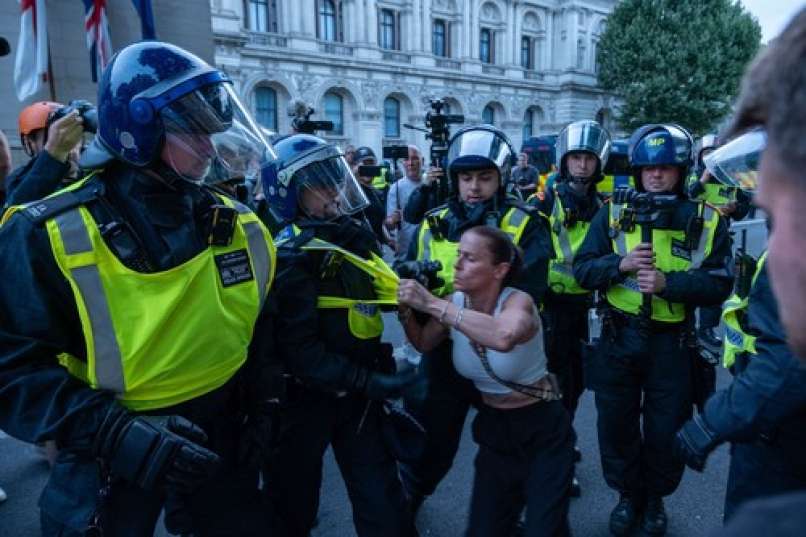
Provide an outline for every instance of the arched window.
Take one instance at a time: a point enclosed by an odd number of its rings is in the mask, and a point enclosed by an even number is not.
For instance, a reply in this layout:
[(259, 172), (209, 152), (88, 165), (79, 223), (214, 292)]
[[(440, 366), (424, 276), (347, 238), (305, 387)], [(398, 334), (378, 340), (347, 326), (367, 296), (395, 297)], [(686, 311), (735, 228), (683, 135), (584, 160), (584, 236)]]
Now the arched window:
[(319, 38), (326, 41), (337, 41), (337, 23), (336, 8), (334, 0), (320, 0), (319, 5)]
[(388, 138), (400, 138), (400, 102), (396, 99), (392, 97), (387, 97), (384, 102), (384, 136)]
[(532, 38), (527, 36), (523, 36), (521, 40), (521, 58), (520, 62), (522, 68), (531, 70), (534, 67), (532, 57)]
[(440, 19), (436, 19), (433, 24), (432, 47), (432, 51), (435, 56), (448, 57), (447, 36), (447, 29), (446, 22)]
[(482, 112), (482, 123), (485, 124), (494, 125), (495, 116), (495, 112), (492, 106), (486, 105)]
[(522, 138), (524, 142), (534, 135), (534, 113), (532, 109), (528, 109), (524, 115), (522, 131)]
[(277, 98), (277, 94), (274, 89), (266, 87), (258, 87), (255, 91), (255, 104), (256, 118), (259, 124), (276, 132), (278, 129)]
[(335, 135), (343, 135), (344, 131), (343, 116), (344, 118), (343, 103), (343, 97), (333, 92), (327, 92), (324, 97), (324, 112), (326, 120), (331, 121), (334, 127), (331, 133)]
[(486, 63), (493, 63), (493, 51), (492, 30), (484, 28), (486, 29), (481, 29), (479, 53), (481, 62)]

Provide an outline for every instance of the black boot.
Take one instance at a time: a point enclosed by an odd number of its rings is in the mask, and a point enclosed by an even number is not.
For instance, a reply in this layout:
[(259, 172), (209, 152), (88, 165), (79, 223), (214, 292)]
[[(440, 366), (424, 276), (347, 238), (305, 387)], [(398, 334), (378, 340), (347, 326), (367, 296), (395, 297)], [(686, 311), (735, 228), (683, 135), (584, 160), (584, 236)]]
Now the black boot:
[(632, 496), (621, 494), (619, 502), (612, 511), (610, 517), (610, 530), (612, 534), (619, 536), (627, 535), (636, 521), (638, 515), (639, 505), (637, 500)]
[(646, 507), (644, 513), (641, 528), (645, 534), (653, 536), (661, 536), (666, 533), (667, 525), (667, 518), (662, 497), (648, 497)]

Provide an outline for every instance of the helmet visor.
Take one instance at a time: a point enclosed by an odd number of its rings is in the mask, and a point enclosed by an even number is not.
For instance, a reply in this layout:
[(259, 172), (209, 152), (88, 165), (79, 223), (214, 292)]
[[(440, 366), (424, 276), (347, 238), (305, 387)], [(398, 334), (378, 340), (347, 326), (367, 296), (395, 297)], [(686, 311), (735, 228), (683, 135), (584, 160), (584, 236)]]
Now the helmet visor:
[(560, 167), (562, 158), (570, 152), (577, 151), (586, 151), (595, 155), (599, 160), (602, 167), (605, 165), (610, 151), (611, 142), (610, 137), (606, 130), (596, 123), (587, 121), (573, 123), (564, 128), (558, 137), (557, 142), (557, 166)]
[(323, 160), (321, 154), (312, 155), (316, 160), (300, 161), (293, 172), (293, 182), (296, 186), (300, 208), (310, 217), (322, 220), (331, 220), (341, 216), (354, 214), (364, 209), (370, 204), (360, 185), (353, 175), (343, 155), (339, 151), (337, 155), (326, 156)]
[(256, 176), (260, 170), (275, 158), (274, 152), (249, 113), (244, 107), (228, 83), (214, 83), (199, 88), (183, 96), (162, 109), (160, 113), (165, 130), (165, 147), (162, 159), (180, 176), (190, 181), (214, 183), (243, 179)]
[(753, 130), (742, 135), (705, 156), (703, 160), (705, 165), (711, 174), (719, 181), (724, 184), (737, 187), (747, 191), (754, 191), (757, 187), (759, 165), (763, 151), (766, 146), (766, 132), (762, 130)]
[(447, 158), (453, 171), (479, 169), (495, 167), (500, 171), (509, 169), (513, 164), (512, 159), (513, 155), (511, 147), (504, 138), (492, 131), (481, 129), (477, 130), (469, 130), (460, 133), (451, 141)]

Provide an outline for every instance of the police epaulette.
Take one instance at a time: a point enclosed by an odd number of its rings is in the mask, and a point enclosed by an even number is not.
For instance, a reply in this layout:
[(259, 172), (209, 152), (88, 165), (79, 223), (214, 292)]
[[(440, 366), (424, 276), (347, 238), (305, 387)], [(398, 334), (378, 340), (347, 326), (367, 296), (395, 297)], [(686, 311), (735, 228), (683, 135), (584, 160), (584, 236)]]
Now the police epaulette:
[(56, 216), (69, 210), (84, 204), (93, 199), (95, 199), (101, 195), (103, 191), (103, 185), (99, 183), (84, 185), (77, 189), (63, 192), (25, 205), (20, 211), (22, 213), (35, 224), (40, 224)]
[(440, 212), (448, 207), (448, 203), (444, 203), (429, 210), (424, 214), (424, 218), (425, 218), (431, 215), (436, 214)]

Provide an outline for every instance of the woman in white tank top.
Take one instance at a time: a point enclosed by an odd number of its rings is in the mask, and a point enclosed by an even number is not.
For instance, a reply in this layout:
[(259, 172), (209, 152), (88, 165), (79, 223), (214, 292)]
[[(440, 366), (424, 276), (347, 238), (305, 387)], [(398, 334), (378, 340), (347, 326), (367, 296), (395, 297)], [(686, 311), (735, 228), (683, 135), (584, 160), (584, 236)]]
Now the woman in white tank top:
[[(556, 381), (547, 371), (540, 320), (533, 299), (526, 293), (507, 286), (508, 282), (515, 279), (522, 262), (519, 251), (506, 234), (497, 228), (478, 226), (462, 234), (454, 270), (454, 293), (444, 299), (437, 298), (415, 280), (401, 280), (398, 295), (401, 306), (400, 318), (408, 338), (420, 352), (427, 352), (449, 337), (453, 340), (453, 362), (458, 373), (473, 381), (482, 396), (482, 404), (473, 424), (474, 438), (479, 446), (467, 537), (494, 537), (510, 534), (524, 505), (526, 509), (526, 526), (524, 535), (552, 537), (570, 535), (567, 518), (573, 463), (573, 436), (568, 415), (561, 403)], [(431, 315), (424, 323), (419, 322), (412, 309)]]

